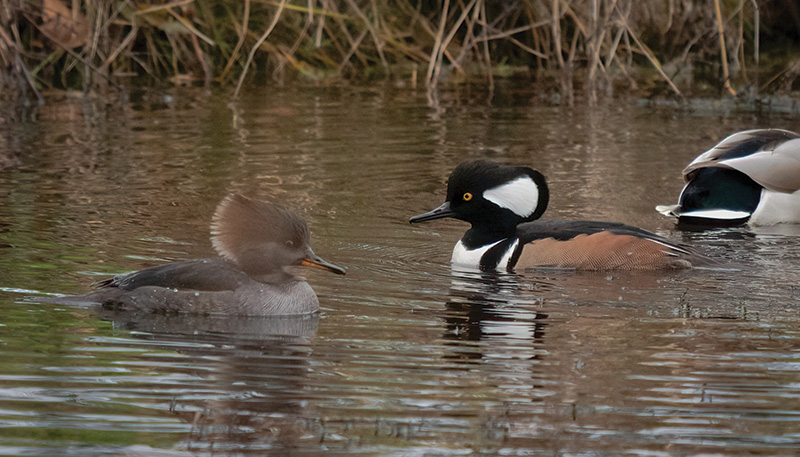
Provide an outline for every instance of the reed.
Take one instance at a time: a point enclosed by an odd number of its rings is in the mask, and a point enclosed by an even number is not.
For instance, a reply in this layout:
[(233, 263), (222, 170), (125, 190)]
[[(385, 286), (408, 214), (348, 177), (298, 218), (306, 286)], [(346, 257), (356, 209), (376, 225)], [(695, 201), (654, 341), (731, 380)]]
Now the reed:
[[(497, 77), (515, 75), (532, 84), (553, 85), (568, 102), (580, 94), (591, 102), (619, 90), (669, 93), (679, 97), (705, 88), (722, 95), (746, 86), (758, 90), (761, 47), (764, 43), (758, 0), (718, 0), (700, 5), (692, 0), (432, 0), (178, 0), (155, 3), (127, 0), (0, 0), (0, 61), (3, 65), (0, 81), (8, 98), (41, 99), (43, 89), (71, 89), (101, 93), (126, 86), (163, 83), (232, 86), (236, 97), (245, 82), (269, 79), (305, 78), (317, 81), (348, 79), (369, 80), (390, 78), (400, 84), (430, 88), (467, 81), (482, 83), (492, 89)], [(773, 8), (798, 8), (793, 2), (769, 1)]]

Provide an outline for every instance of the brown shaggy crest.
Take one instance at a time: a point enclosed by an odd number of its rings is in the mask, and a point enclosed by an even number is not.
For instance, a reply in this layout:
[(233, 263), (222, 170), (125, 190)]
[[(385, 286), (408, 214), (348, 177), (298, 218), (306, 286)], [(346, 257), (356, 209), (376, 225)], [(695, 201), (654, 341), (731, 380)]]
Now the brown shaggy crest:
[(292, 241), (295, 246), (301, 246), (309, 241), (309, 231), (304, 220), (289, 209), (270, 203), (262, 202), (250, 199), (239, 194), (230, 194), (219, 204), (213, 217), (211, 226), (212, 242), (215, 249), (219, 254), (227, 259), (235, 262), (237, 258), (241, 258), (244, 251), (252, 248), (255, 244), (267, 242), (281, 242)]

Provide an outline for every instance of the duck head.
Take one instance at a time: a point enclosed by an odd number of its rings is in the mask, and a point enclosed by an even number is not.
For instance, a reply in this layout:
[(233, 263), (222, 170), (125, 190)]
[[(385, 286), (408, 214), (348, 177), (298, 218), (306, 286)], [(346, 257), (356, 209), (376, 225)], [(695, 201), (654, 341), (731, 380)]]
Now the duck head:
[(232, 194), (225, 198), (218, 206), (211, 223), (212, 243), (219, 255), (231, 262), (252, 277), (263, 280), (276, 275), (286, 275), (285, 267), (297, 265), (316, 268), (339, 274), (345, 274), (345, 270), (324, 260), (315, 254), (311, 248), (309, 230), (304, 220), (292, 211), (277, 205), (253, 200), (238, 194)]
[(530, 168), (506, 165), (486, 160), (474, 160), (461, 163), (453, 171), (448, 180), (446, 200), (442, 205), (431, 211), (412, 217), (409, 222), (414, 223), (449, 217), (469, 222), (474, 226), (493, 227), (504, 230), (515, 231), (518, 224), (537, 219), (545, 212), (549, 201), (549, 192), (544, 175)]

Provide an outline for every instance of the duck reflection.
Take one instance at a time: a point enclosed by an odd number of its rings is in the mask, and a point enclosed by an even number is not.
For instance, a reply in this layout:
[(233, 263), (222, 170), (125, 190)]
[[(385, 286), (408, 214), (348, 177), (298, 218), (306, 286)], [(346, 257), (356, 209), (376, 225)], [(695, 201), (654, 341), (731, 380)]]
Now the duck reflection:
[(103, 317), (113, 323), (114, 327), (131, 331), (131, 336), (150, 341), (149, 347), (177, 353), (188, 358), (169, 368), (170, 375), (182, 379), (181, 370), (186, 377), (185, 384), (176, 389), (177, 395), (169, 402), (169, 411), (191, 425), (191, 431), (183, 442), (190, 450), (213, 449), (216, 443), (224, 443), (227, 450), (269, 449), (277, 452), (287, 449), (296, 449), (301, 437), (309, 438), (315, 446), (322, 432), (318, 422), (310, 419), (302, 392), (307, 391), (307, 375), (309, 371), (310, 341), (316, 334), (319, 321), (319, 315), (271, 317), (231, 317), (223, 318), (170, 314), (123, 312), (107, 312)]
[(204, 335), (218, 334), (236, 342), (242, 339), (246, 341), (259, 338), (290, 337), (309, 339), (315, 335), (319, 325), (319, 314), (313, 314), (290, 316), (221, 316), (207, 315), (114, 310), (98, 307), (90, 308), (99, 313), (101, 318), (113, 323), (114, 328), (136, 332), (144, 332), (156, 335), (169, 335), (173, 337), (200, 338)]
[[(509, 273), (453, 269), (450, 294), (443, 317), (446, 327), (444, 339), (452, 342), (451, 346), (458, 347), (465, 342), (477, 342), (489, 339), (524, 341), (533, 346), (541, 343), (545, 334), (547, 314), (538, 309), (543, 301), (535, 295), (537, 290), (550, 288), (550, 284), (534, 282)], [(463, 346), (468, 350), (456, 351), (453, 356), (466, 359), (482, 358), (486, 355), (481, 351), (476, 351), (468, 345)]]

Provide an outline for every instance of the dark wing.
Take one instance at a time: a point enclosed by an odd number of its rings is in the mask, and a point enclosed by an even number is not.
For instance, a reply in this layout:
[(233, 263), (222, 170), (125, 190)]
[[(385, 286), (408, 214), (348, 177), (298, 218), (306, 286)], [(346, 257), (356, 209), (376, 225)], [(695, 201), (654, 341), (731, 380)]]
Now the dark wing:
[(522, 243), (528, 243), (539, 239), (552, 238), (558, 241), (566, 241), (582, 234), (589, 235), (605, 231), (618, 235), (628, 235), (650, 240), (676, 248), (680, 250), (685, 249), (665, 238), (640, 228), (616, 222), (592, 221), (534, 221), (518, 225), (518, 235)]
[(165, 264), (130, 273), (120, 275), (95, 283), (95, 288), (107, 288), (112, 287), (124, 290), (132, 290), (145, 286), (154, 286), (185, 290), (210, 291), (217, 291), (234, 290), (247, 278), (245, 274), (223, 260), (210, 258), (190, 260)]
[(793, 132), (775, 129), (767, 130), (751, 130), (733, 134), (708, 151), (695, 158), (683, 171), (684, 179), (688, 182), (694, 179), (697, 171), (709, 167), (720, 167), (735, 170), (745, 175), (763, 187), (778, 192), (791, 193), (800, 189), (800, 136)]
[(722, 162), (745, 157), (761, 152), (773, 152), (782, 144), (798, 138), (798, 134), (789, 131), (777, 129), (757, 129), (738, 132), (729, 136), (709, 150), (699, 155), (683, 170), (685, 180), (689, 182), (691, 172), (698, 169), (717, 165)]

